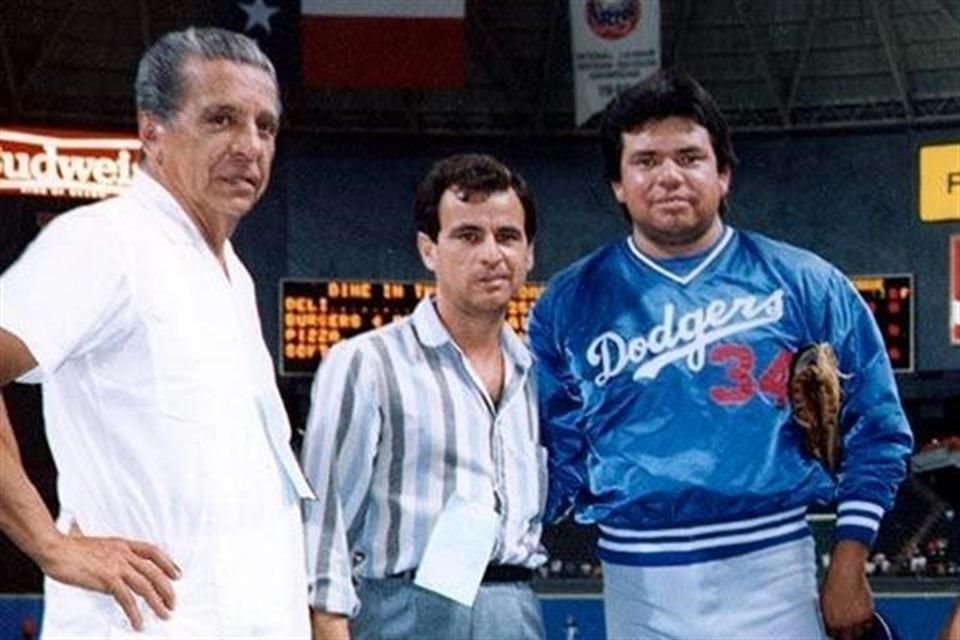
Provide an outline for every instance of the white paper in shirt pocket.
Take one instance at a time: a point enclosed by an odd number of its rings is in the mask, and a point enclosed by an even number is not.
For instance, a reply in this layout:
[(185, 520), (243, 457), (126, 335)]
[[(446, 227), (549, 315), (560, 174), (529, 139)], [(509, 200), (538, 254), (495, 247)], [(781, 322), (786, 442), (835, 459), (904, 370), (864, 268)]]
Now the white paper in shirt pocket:
[(498, 516), (492, 507), (468, 500), (454, 493), (449, 499), (434, 525), (416, 573), (415, 584), (469, 607), (473, 605), (485, 570), (489, 562), (496, 538)]

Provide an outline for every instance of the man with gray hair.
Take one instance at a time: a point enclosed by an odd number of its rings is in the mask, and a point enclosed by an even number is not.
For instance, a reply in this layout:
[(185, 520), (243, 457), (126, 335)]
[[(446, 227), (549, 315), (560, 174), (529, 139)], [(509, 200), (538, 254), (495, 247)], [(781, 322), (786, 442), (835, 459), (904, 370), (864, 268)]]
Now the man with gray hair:
[(136, 78), (138, 131), (143, 147), (140, 171), (125, 195), (63, 214), (51, 223), (0, 280), (0, 385), (14, 380), (43, 382), (46, 432), (58, 470), (60, 512), (55, 523), (25, 473), (5, 407), (0, 399), (0, 529), (45, 572), (45, 637), (309, 637), (309, 626), (299, 501), (312, 496), (288, 445), (289, 429), (258, 320), (252, 279), (232, 249), (230, 238), (239, 220), (249, 212), (267, 187), (280, 114), (274, 67), (250, 38), (224, 30), (193, 28), (163, 36), (143, 57)]

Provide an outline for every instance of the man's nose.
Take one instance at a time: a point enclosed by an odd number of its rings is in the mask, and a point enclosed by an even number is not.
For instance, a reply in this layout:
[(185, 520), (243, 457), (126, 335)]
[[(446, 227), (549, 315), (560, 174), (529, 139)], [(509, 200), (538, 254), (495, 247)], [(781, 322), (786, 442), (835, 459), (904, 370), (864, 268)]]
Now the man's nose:
[(493, 234), (487, 234), (482, 243), (481, 250), (481, 254), (484, 260), (491, 262), (496, 262), (503, 258), (503, 254), (502, 249), (496, 238)]
[(254, 122), (249, 122), (238, 127), (231, 141), (231, 151), (236, 154), (241, 155), (250, 159), (255, 159), (262, 153), (264, 142), (262, 138), (259, 126)]
[(681, 170), (679, 166), (673, 159), (667, 158), (661, 164), (657, 176), (658, 181), (670, 185), (674, 185), (682, 181), (683, 178)]

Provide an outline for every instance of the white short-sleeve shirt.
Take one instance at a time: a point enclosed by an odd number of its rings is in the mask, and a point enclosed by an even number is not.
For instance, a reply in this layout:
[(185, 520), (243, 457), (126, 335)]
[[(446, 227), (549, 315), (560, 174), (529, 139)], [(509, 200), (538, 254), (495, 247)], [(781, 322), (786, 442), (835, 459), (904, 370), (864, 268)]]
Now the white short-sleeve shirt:
[[(225, 249), (227, 275), (190, 219), (168, 192), (141, 170), (128, 194), (63, 214), (53, 221), (0, 280), (0, 325), (26, 343), (40, 365), (47, 435), (58, 471), (61, 528), (76, 523), (85, 534), (143, 539), (159, 546), (181, 566), (183, 577), (175, 583), (178, 604), (170, 621), (158, 621), (143, 603), (147, 631), (135, 637), (308, 637), (309, 631), (299, 498), (306, 493), (289, 467), (288, 427), (258, 319), (252, 280), (228, 243)], [(121, 637), (131, 631), (113, 598), (46, 581), (44, 636)]]

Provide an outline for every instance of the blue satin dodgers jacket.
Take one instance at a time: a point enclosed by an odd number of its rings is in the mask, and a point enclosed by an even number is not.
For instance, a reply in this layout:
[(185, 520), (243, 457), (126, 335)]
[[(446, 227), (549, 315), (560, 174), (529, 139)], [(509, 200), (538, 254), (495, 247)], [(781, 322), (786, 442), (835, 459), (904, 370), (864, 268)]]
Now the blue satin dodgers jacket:
[[(860, 540), (869, 547), (905, 473), (912, 441), (882, 337), (865, 302), (842, 272), (812, 253), (753, 233), (727, 227), (716, 245), (696, 256), (656, 261), (639, 252), (628, 237), (603, 247), (556, 274), (531, 314), (529, 334), (537, 368), (543, 440), (549, 451), (550, 486), (547, 509), (548, 522), (573, 509), (578, 522), (599, 524), (598, 555), (606, 561), (634, 565), (678, 565), (734, 556), (810, 535), (805, 517), (810, 504), (837, 504), (836, 538)], [(835, 476), (805, 451), (803, 430), (792, 418), (786, 389), (792, 356), (806, 345), (827, 341), (837, 353), (844, 394), (841, 422), (842, 463)]]

